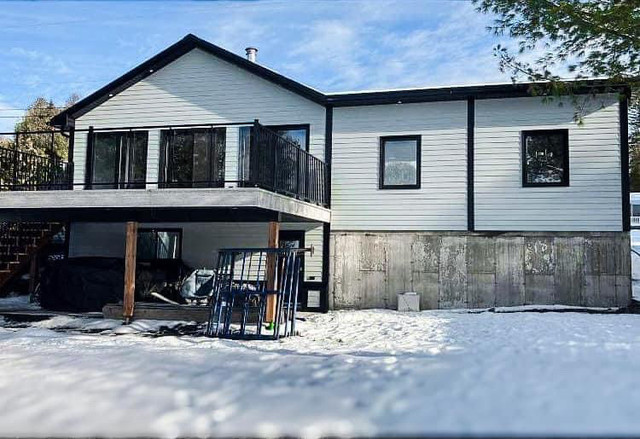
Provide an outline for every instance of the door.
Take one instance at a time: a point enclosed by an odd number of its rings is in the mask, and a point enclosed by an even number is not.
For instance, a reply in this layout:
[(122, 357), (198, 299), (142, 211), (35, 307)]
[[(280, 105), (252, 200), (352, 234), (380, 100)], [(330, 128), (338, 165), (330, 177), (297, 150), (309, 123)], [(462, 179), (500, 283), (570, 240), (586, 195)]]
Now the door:
[(95, 133), (90, 152), (90, 183), (92, 189), (130, 189), (145, 188), (148, 133), (144, 131), (130, 132), (105, 132)]
[(161, 182), (164, 187), (222, 187), (224, 183), (224, 168), (226, 133), (225, 128), (207, 129), (194, 129), (166, 130), (161, 132), (161, 143), (162, 147), (161, 158)]
[[(305, 248), (305, 232), (302, 230), (285, 230), (280, 232), (279, 237), (279, 248)], [(298, 292), (298, 297), (299, 309), (307, 309), (307, 292), (304, 286), (304, 274), (305, 254), (301, 253), (301, 259)]]

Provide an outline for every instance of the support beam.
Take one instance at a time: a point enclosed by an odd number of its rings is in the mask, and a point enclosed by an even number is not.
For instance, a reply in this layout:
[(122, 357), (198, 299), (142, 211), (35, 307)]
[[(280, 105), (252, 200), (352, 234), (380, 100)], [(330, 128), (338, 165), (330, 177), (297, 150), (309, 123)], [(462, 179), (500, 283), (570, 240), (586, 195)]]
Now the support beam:
[(325, 313), (329, 311), (329, 305), (330, 269), (330, 223), (323, 223), (323, 250), (322, 273), (322, 283), (323, 287), (320, 298), (320, 308), (321, 312)]
[(126, 323), (129, 323), (134, 314), (135, 284), (136, 261), (137, 247), (137, 236), (138, 222), (126, 222), (125, 264), (124, 285), (123, 312), (123, 317)]
[(628, 112), (628, 103), (630, 94), (630, 90), (625, 90), (619, 103), (620, 142), (621, 178), (622, 219), (622, 230), (626, 232), (631, 230), (630, 186), (629, 163)]
[[(267, 289), (272, 290), (276, 289), (277, 283), (277, 272), (276, 268), (277, 258), (277, 254), (268, 254), (266, 264), (266, 275)], [(278, 248), (279, 242), (280, 223), (277, 221), (270, 221), (268, 224), (268, 248)], [(275, 295), (269, 295), (267, 298), (265, 322), (267, 323), (271, 323), (275, 320), (277, 301)]]
[(475, 107), (475, 101), (473, 97), (469, 97), (467, 101), (467, 231), (475, 231), (475, 217), (474, 176), (474, 159)]

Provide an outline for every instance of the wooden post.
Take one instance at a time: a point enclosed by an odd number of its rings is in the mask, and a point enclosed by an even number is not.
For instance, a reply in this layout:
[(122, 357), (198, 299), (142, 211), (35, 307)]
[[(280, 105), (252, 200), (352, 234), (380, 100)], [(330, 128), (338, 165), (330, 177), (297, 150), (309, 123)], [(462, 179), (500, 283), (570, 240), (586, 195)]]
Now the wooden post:
[[(266, 272), (267, 290), (275, 290), (277, 282), (276, 275), (276, 268), (277, 256), (274, 252), (267, 255), (266, 268)], [(268, 224), (268, 248), (278, 248), (280, 223), (277, 221), (270, 221)], [(271, 323), (275, 321), (277, 300), (275, 295), (269, 295), (267, 297), (265, 323)]]
[(123, 313), (123, 317), (126, 323), (129, 323), (133, 316), (134, 310), (135, 286), (136, 259), (137, 247), (137, 236), (138, 222), (126, 222), (125, 264), (124, 285)]

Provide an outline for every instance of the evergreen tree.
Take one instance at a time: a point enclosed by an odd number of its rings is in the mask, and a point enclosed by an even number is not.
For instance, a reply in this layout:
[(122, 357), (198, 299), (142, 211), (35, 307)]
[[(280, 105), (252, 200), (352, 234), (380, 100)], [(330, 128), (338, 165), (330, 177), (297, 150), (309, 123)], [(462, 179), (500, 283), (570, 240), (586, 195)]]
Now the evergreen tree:
[[(490, 29), (497, 35), (507, 35), (518, 41), (518, 49), (515, 53), (500, 45), (495, 47), (501, 70), (510, 73), (514, 80), (524, 77), (530, 81), (543, 81), (532, 88), (532, 92), (551, 97), (569, 93), (578, 109), (576, 116), (580, 120), (580, 103), (572, 93), (573, 88), (581, 85), (580, 80), (589, 77), (607, 78), (605, 82), (613, 89), (623, 83), (632, 87), (632, 94), (629, 105), (630, 167), (632, 191), (640, 191), (640, 89), (640, 0), (472, 0), (480, 12), (492, 14), (496, 17)], [(559, 73), (566, 66), (576, 83), (568, 83), (562, 80)], [(532, 62), (523, 61), (524, 56), (538, 54)]]

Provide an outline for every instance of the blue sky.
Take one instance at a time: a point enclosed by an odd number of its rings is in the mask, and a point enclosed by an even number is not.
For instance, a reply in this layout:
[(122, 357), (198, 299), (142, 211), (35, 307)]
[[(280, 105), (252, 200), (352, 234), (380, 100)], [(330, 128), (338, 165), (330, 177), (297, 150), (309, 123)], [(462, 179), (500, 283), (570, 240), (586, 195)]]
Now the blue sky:
[(288, 1), (267, 0), (263, 1), (179, 2), (5, 2), (0, 10), (0, 67), (0, 131), (10, 130), (23, 109), (37, 96), (43, 96), (61, 104), (72, 92), (85, 96), (189, 33), (193, 33), (243, 56), (247, 45), (259, 47), (258, 59), (260, 63), (294, 79), (323, 91), (331, 91), (428, 86), (508, 81), (510, 76), (500, 73), (492, 49), (499, 40), (486, 30), (492, 18), (475, 12), (471, 2), (462, 0), (308, 0)]

